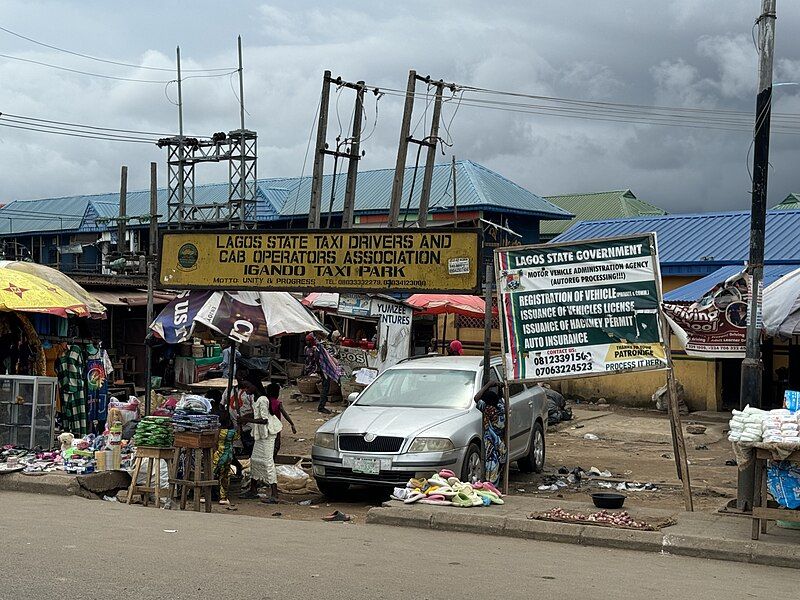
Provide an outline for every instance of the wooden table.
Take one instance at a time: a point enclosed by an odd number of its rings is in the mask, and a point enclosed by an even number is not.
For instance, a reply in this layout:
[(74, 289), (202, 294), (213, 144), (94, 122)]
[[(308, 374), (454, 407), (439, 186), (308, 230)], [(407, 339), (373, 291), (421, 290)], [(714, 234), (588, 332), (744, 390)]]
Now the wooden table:
[[(128, 504), (132, 503), (133, 495), (141, 495), (143, 505), (148, 506), (150, 493), (155, 494), (155, 507), (160, 508), (161, 491), (160, 460), (166, 460), (168, 468), (168, 472), (172, 473), (174, 452), (172, 447), (153, 447), (137, 446), (131, 482), (128, 493)], [(141, 468), (141, 463), (144, 458), (148, 459), (147, 477), (144, 485), (140, 486), (137, 482)]]
[[(218, 482), (213, 476), (212, 454), (218, 443), (219, 431), (201, 434), (184, 432), (175, 432), (174, 451), (172, 469), (169, 480), (170, 488), (170, 497), (177, 501), (180, 496), (180, 510), (186, 510), (188, 492), (192, 490), (194, 503), (194, 510), (199, 512), (201, 508), (201, 496), (205, 498), (205, 512), (211, 512), (212, 498), (212, 489)], [(178, 472), (182, 468), (183, 478), (178, 479)]]
[[(771, 452), (760, 448), (755, 448), (755, 480), (753, 500), (752, 521), (752, 540), (758, 540), (760, 533), (766, 533), (768, 520), (786, 520), (791, 521), (800, 519), (800, 511), (770, 506), (768, 502), (767, 469), (766, 464), (767, 460), (775, 460)], [(800, 450), (792, 453), (785, 460), (792, 463), (800, 465)]]

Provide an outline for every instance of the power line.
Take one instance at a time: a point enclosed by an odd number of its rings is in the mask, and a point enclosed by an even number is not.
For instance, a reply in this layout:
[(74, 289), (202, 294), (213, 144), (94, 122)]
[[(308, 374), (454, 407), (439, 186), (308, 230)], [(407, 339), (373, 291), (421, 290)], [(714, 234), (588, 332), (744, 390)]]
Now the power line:
[(38, 118), (19, 115), (4, 112), (0, 112), (0, 118), (5, 117), (10, 117), (18, 119), (23, 119), (29, 121), (34, 121), (49, 124), (64, 125), (89, 129), (94, 129), (102, 131), (130, 133), (137, 134), (158, 136), (162, 137), (175, 135), (171, 133), (143, 131), (139, 130), (133, 130), (105, 127), (67, 122)]
[[(174, 68), (167, 68), (146, 66), (109, 59), (100, 58), (51, 45), (34, 39), (0, 26), (0, 30), (17, 37), (38, 45), (51, 49), (97, 62), (146, 70), (157, 71), (174, 72)], [(201, 72), (224, 71), (236, 70), (232, 68), (183, 69), (184, 72)]]
[[(38, 65), (54, 69), (92, 77), (121, 81), (144, 83), (152, 83), (165, 84), (175, 80), (161, 80), (121, 77), (84, 71), (43, 62), (5, 54), (0, 54), (0, 57), (4, 58)], [(221, 77), (230, 75), (230, 72), (200, 75), (193, 75), (182, 78), (185, 80), (196, 78), (200, 78)]]
[(155, 144), (155, 140), (148, 140), (131, 138), (129, 139), (119, 137), (103, 136), (99, 134), (95, 135), (80, 133), (60, 131), (15, 125), (0, 121), (0, 126), (9, 128), (25, 130), (66, 136), (109, 141), (115, 141), (137, 143)]
[[(465, 106), (517, 113), (537, 114), (581, 119), (585, 120), (673, 126), (732, 131), (750, 131), (753, 126), (752, 117), (746, 121), (728, 118), (724, 115), (714, 118), (709, 115), (694, 117), (686, 115), (659, 115), (640, 112), (636, 113), (620, 114), (612, 111), (606, 112), (595, 109), (585, 109), (494, 101), (471, 98), (464, 98), (460, 103)], [(791, 126), (800, 124), (795, 118), (800, 115), (787, 115), (783, 120), (783, 125), (778, 124), (775, 132), (789, 134), (800, 133), (800, 129)], [(388, 95), (406, 97), (405, 92), (383, 88)], [(421, 94), (415, 96), (422, 98)]]
[(154, 80), (131, 78), (121, 77), (95, 73), (70, 68), (34, 60), (4, 54), (0, 54), (0, 57), (38, 65), (69, 72), (94, 77), (122, 81), (146, 83), (167, 83), (169, 80)]

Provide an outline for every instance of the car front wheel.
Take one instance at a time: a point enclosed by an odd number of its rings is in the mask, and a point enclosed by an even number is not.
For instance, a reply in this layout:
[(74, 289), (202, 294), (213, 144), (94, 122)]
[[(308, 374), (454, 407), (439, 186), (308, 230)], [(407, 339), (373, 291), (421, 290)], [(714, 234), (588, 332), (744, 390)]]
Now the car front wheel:
[(530, 448), (528, 454), (523, 458), (518, 461), (518, 466), (522, 472), (530, 473), (531, 472), (541, 473), (544, 468), (546, 449), (544, 431), (542, 424), (537, 421), (534, 426), (531, 436)]
[(471, 443), (467, 449), (462, 468), (461, 481), (468, 482), (480, 481), (483, 477), (483, 460), (480, 447), (475, 443)]

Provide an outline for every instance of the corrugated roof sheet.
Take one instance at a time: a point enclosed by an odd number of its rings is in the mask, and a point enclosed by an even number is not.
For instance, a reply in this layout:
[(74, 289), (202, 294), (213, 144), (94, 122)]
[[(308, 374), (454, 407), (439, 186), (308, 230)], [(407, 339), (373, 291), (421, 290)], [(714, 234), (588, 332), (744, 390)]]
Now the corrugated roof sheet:
[[(693, 302), (698, 300), (716, 285), (744, 270), (744, 265), (729, 265), (721, 268), (706, 276), (664, 294), (664, 300), (668, 302)], [(799, 265), (784, 265), (766, 265), (764, 271), (764, 288), (788, 273), (797, 269)]]
[[(661, 266), (685, 265), (692, 268), (685, 273), (709, 273), (721, 266), (732, 264), (739, 265), (748, 260), (750, 212), (739, 212), (687, 214), (587, 222), (578, 222), (552, 241), (573, 241), (653, 232), (657, 234)], [(800, 264), (800, 245), (797, 240), (800, 229), (800, 211), (768, 211), (766, 223), (765, 262), (775, 264)]]
[(781, 203), (773, 207), (773, 210), (793, 210), (800, 209), (800, 194), (796, 193), (792, 193), (787, 196)]
[(77, 230), (79, 228), (88, 204), (88, 198), (82, 196), (46, 199), (28, 201), (14, 201), (0, 208), (0, 235), (33, 232), (48, 232)]
[[(457, 200), (459, 208), (472, 208), (497, 209), (534, 215), (549, 219), (570, 219), (571, 214), (491, 170), (471, 161), (456, 161), (456, 178)], [(380, 169), (359, 172), (357, 181), (355, 206), (357, 212), (366, 213), (388, 212), (395, 169)], [(289, 190), (288, 199), (281, 212), (282, 217), (308, 215), (310, 209), (311, 177), (298, 178), (274, 178), (263, 181), (271, 187), (282, 187)], [(447, 208), (452, 210), (452, 172), (450, 163), (434, 165), (429, 208), (433, 210)], [(419, 205), (424, 168), (419, 167), (414, 183), (414, 167), (407, 167), (404, 178), (402, 211), (417, 212)], [(333, 211), (338, 214), (342, 211), (346, 181), (345, 173), (336, 177)], [(323, 213), (328, 211), (334, 177), (330, 174), (323, 177), (322, 207)], [(414, 192), (409, 205), (408, 198), (413, 184)]]
[[(545, 219), (570, 219), (571, 214), (487, 168), (470, 161), (456, 161), (456, 179), (459, 207), (490, 209), (533, 215)], [(14, 218), (13, 233), (41, 231), (43, 222), (51, 230), (71, 230), (93, 231), (113, 227), (107, 224), (98, 224), (97, 219), (117, 218), (119, 211), (119, 193), (107, 193), (40, 200), (17, 201), (0, 210), (0, 235), (9, 233), (9, 219), (3, 218), (6, 211), (15, 205), (22, 205), (25, 212), (36, 211), (36, 223)], [(258, 179), (257, 219), (264, 221), (308, 215), (312, 177)], [(387, 212), (395, 169), (360, 171), (357, 182), (356, 211), (360, 213)], [(434, 166), (431, 190), (430, 210), (453, 208), (451, 167), (448, 163)], [(198, 204), (225, 204), (228, 198), (228, 183), (199, 185), (195, 186), (195, 199)], [(127, 214), (133, 217), (147, 215), (149, 211), (149, 190), (127, 192)], [(341, 213), (347, 174), (337, 174), (334, 212)], [(323, 177), (323, 215), (328, 211), (334, 175), (328, 174)], [(412, 214), (418, 209), (423, 173), (419, 167), (409, 210)], [(161, 223), (168, 219), (167, 189), (158, 189), (158, 209)], [(414, 167), (407, 167), (404, 183), (404, 199), (408, 197), (412, 184)], [(67, 223), (64, 219), (65, 214), (73, 218)], [(406, 208), (407, 200), (403, 200), (402, 211)], [(61, 228), (59, 218), (66, 223)]]
[(545, 236), (560, 234), (577, 221), (590, 221), (643, 216), (658, 216), (666, 214), (664, 210), (637, 198), (630, 189), (603, 192), (550, 196), (544, 197), (548, 201), (575, 215), (571, 221), (552, 221), (542, 222), (540, 226), (540, 233)]

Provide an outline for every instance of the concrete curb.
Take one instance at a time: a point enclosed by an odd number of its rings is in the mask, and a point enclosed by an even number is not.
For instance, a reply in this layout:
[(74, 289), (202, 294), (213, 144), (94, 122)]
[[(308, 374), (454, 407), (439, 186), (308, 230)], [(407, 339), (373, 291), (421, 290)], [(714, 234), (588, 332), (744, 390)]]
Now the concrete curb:
[(18, 473), (0, 475), (0, 491), (6, 491), (63, 496), (77, 495), (80, 487), (75, 476), (47, 473), (40, 476), (29, 476)]
[(367, 515), (366, 524), (397, 526), (502, 536), (541, 541), (670, 554), (720, 560), (800, 569), (800, 546), (791, 544), (780, 544), (761, 541), (743, 541), (669, 533), (668, 529), (661, 531), (640, 531), (533, 520), (522, 517), (484, 514), (476, 514), (472, 511), (432, 510), (394, 506), (384, 506), (371, 509)]

